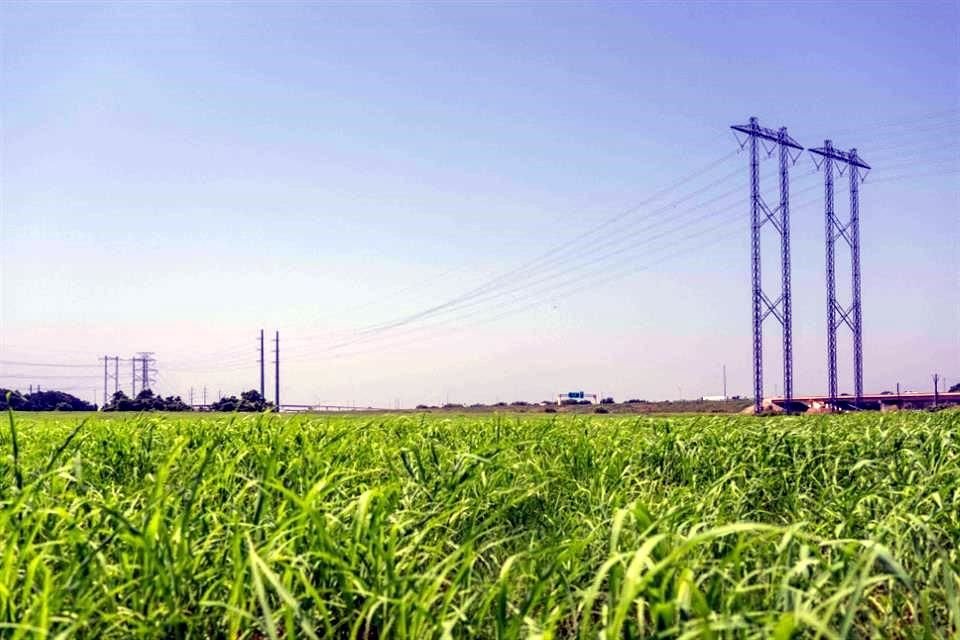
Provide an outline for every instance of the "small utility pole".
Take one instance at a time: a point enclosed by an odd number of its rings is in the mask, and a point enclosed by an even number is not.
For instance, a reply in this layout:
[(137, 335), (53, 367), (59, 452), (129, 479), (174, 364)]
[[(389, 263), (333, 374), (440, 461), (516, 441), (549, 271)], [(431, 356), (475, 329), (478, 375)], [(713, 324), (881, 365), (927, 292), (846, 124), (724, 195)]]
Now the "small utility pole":
[(260, 394), (262, 398), (265, 398), (265, 381), (264, 360), (265, 362), (264, 353), (264, 332), (261, 328), (259, 338), (259, 353), (260, 383)]
[(103, 360), (104, 364), (103, 393), (104, 401), (107, 396), (108, 372), (108, 357), (104, 354)]
[(939, 378), (939, 374), (935, 373), (932, 375), (934, 387), (934, 407), (937, 407), (939, 403), (939, 394), (938, 390)]
[(193, 387), (190, 387), (189, 392), (189, 404), (192, 408), (194, 404), (194, 391)]
[(207, 406), (207, 388), (208, 387), (204, 386), (202, 392), (203, 406)]
[(727, 384), (726, 367), (725, 363), (722, 368), (723, 380), (723, 393), (724, 401), (726, 401), (728, 397), (727, 392)]
[(132, 387), (131, 398), (136, 398), (136, 381), (137, 373), (136, 369), (137, 357), (133, 356), (131, 360), (132, 370)]
[(279, 341), (279, 332), (278, 329), (275, 333), (275, 362), (274, 360), (275, 368), (275, 397), (276, 411), (280, 413), (280, 374)]

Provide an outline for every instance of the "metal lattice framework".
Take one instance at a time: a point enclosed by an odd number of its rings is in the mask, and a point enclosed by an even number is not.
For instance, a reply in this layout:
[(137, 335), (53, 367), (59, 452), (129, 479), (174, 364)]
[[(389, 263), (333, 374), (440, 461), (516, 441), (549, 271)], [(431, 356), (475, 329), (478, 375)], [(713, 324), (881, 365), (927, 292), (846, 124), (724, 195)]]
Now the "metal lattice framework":
[[(862, 179), (860, 170), (868, 171), (872, 168), (859, 157), (855, 148), (846, 152), (834, 148), (831, 140), (825, 140), (823, 147), (809, 150), (817, 168), (824, 171), (827, 311), (827, 355), (828, 395), (831, 408), (836, 409), (838, 395), (837, 352), (837, 330), (841, 323), (846, 324), (852, 333), (853, 341), (854, 395), (857, 406), (862, 403), (863, 391), (862, 322), (861, 289), (859, 193), (859, 186)], [(851, 270), (851, 305), (845, 309), (837, 300), (835, 266), (835, 241), (842, 237), (850, 247)], [(842, 224), (834, 210), (834, 166), (841, 177), (846, 170), (849, 174), (850, 209), (848, 222)]]
[[(783, 340), (783, 391), (784, 407), (790, 407), (793, 395), (792, 302), (790, 260), (789, 172), (789, 167), (795, 163), (804, 148), (787, 134), (786, 126), (776, 131), (760, 126), (756, 117), (751, 117), (748, 124), (730, 126), (734, 131), (745, 135), (741, 142), (741, 149), (749, 145), (751, 185), (751, 228), (753, 339), (754, 409), (756, 413), (762, 412), (763, 384), (762, 324), (771, 315), (781, 323)], [(781, 293), (774, 301), (763, 291), (761, 273), (761, 229), (769, 221), (781, 238)], [(760, 192), (759, 165), (759, 147), (762, 143), (769, 156), (779, 148), (779, 170), (780, 204), (772, 210), (764, 200)]]
[[(105, 356), (101, 358), (104, 364), (104, 379), (103, 404), (106, 405), (109, 401), (109, 394), (108, 384), (109, 380), (113, 380), (113, 389), (115, 394), (119, 389), (119, 356)], [(113, 365), (113, 371), (111, 374), (108, 364), (112, 361)]]

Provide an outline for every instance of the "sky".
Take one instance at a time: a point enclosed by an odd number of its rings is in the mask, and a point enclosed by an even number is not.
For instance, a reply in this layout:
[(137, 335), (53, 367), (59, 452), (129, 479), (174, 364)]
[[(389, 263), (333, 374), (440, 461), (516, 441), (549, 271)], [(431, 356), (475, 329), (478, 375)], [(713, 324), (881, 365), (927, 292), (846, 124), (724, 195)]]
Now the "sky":
[[(449, 402), (541, 401), (570, 390), (652, 400), (721, 394), (724, 365), (730, 394), (751, 394), (749, 160), (728, 127), (758, 116), (761, 126), (787, 128), (800, 145), (854, 147), (873, 168), (860, 190), (865, 390), (930, 389), (933, 371), (953, 385), (960, 376), (960, 3), (910, 3), (116, 3), (2, 3), (0, 17), (0, 388), (59, 388), (102, 401), (104, 355), (156, 354), (155, 391), (200, 400), (259, 386), (257, 332), (280, 333), (282, 402), (396, 407)], [(826, 387), (823, 180), (805, 151), (790, 169), (796, 394), (823, 393)], [(765, 395), (783, 390), (779, 326), (764, 323)], [(770, 226), (763, 229), (763, 288), (779, 296), (779, 242)], [(778, 203), (777, 160), (762, 153), (761, 184), (767, 202)], [(849, 331), (840, 330), (840, 391), (853, 387)], [(838, 295), (849, 297), (849, 253), (837, 245)], [(836, 178), (837, 215), (848, 216), (848, 176)], [(130, 392), (130, 362), (121, 362), (120, 387)], [(273, 355), (268, 355), (266, 389), (273, 398)]]

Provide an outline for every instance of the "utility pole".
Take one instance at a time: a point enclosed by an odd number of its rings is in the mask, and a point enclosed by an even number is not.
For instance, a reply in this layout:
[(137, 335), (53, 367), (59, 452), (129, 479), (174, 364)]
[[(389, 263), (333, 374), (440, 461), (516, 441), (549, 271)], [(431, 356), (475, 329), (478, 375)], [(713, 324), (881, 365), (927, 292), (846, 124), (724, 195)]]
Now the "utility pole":
[(723, 393), (724, 401), (726, 401), (728, 397), (727, 392), (727, 384), (726, 367), (725, 363), (722, 367), (723, 381)]
[(207, 406), (207, 388), (208, 387), (204, 386), (202, 392), (203, 406)]
[(137, 361), (137, 357), (133, 356), (131, 359), (132, 371), (132, 383), (131, 398), (136, 398), (137, 393), (136, 390), (137, 368), (136, 365)]
[[(871, 167), (859, 157), (855, 148), (845, 152), (834, 147), (828, 138), (822, 148), (810, 149), (816, 167), (824, 170), (827, 313), (827, 342), (828, 394), (832, 409), (837, 409), (837, 329), (842, 321), (851, 329), (853, 340), (854, 390), (855, 402), (858, 407), (862, 404), (863, 388), (862, 327), (860, 244), (859, 186), (862, 181), (860, 170), (870, 171)], [(851, 305), (846, 309), (837, 302), (835, 276), (835, 240), (842, 237), (850, 247), (851, 271)], [(836, 163), (840, 174), (849, 169), (850, 190), (850, 206), (849, 219), (844, 225), (834, 213), (834, 188), (833, 171)]]
[[(114, 393), (116, 394), (119, 390), (119, 357), (114, 355)], [(106, 403), (106, 397), (104, 397), (104, 403)]]
[(279, 332), (278, 329), (275, 333), (275, 362), (274, 360), (275, 368), (275, 397), (276, 411), (280, 413), (280, 373), (279, 340)]
[(108, 362), (108, 358), (105, 354), (103, 357), (104, 367), (103, 390), (104, 388), (103, 395), (105, 400), (107, 396), (108, 372), (107, 374)]
[(934, 373), (932, 376), (933, 380), (934, 388), (934, 407), (937, 407), (939, 404), (939, 394), (938, 390), (939, 382), (939, 374)]
[(265, 360), (264, 355), (264, 332), (261, 328), (259, 338), (259, 353), (260, 383), (260, 397), (265, 399), (265, 385), (264, 364)]
[(192, 408), (194, 404), (194, 391), (193, 387), (189, 387), (189, 404)]
[[(747, 136), (741, 143), (741, 150), (749, 144), (750, 160), (751, 250), (752, 284), (754, 413), (762, 412), (763, 387), (762, 322), (772, 314), (781, 324), (782, 330), (784, 389), (784, 406), (789, 409), (793, 396), (792, 303), (790, 260), (789, 167), (796, 162), (803, 147), (789, 136), (785, 126), (776, 131), (760, 126), (756, 117), (751, 117), (747, 125), (733, 125), (731, 129)], [(781, 238), (781, 294), (774, 300), (763, 291), (761, 273), (761, 229), (769, 221)], [(771, 210), (760, 194), (759, 162), (758, 149), (762, 142), (769, 156), (779, 147), (779, 170), (780, 204)]]

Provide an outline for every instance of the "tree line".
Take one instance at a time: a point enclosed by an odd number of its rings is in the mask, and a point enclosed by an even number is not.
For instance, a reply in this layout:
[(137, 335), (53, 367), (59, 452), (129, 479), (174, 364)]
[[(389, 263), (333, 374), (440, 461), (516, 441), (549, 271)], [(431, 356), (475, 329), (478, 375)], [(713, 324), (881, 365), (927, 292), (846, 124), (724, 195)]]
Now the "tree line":
[[(20, 391), (0, 388), (0, 411), (11, 409), (19, 411), (96, 411), (99, 407), (63, 391), (40, 391), (21, 395)], [(132, 412), (155, 411), (184, 412), (193, 411), (193, 407), (183, 401), (180, 396), (163, 396), (148, 389), (143, 389), (132, 399), (122, 391), (117, 391), (100, 410), (107, 412)], [(274, 403), (265, 400), (257, 390), (250, 390), (241, 393), (239, 398), (232, 395), (221, 398), (204, 409), (216, 412), (259, 412), (275, 410)]]
[(97, 409), (96, 405), (87, 402), (67, 393), (53, 390), (22, 394), (18, 391), (0, 388), (0, 410), (6, 410), (10, 408), (21, 411), (93, 411)]

